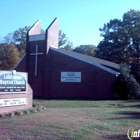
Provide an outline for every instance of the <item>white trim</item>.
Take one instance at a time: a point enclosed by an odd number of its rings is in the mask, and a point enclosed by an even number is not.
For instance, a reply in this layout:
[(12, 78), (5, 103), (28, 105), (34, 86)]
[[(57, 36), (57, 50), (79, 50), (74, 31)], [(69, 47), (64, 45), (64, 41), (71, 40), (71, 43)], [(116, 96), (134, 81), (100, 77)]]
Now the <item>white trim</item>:
[(56, 46), (52, 46), (52, 44), (50, 48), (53, 48), (58, 49), (58, 47)]
[[(69, 52), (64, 51), (59, 49), (53, 48), (55, 47), (50, 47), (50, 49), (55, 51), (66, 55), (77, 59), (90, 64), (100, 68), (104, 70), (113, 74), (116, 74), (117, 72), (108, 68), (105, 67), (99, 64), (94, 63), (93, 61), (82, 58)], [(84, 54), (83, 53), (83, 55), (84, 55)]]
[(29, 41), (34, 41), (45, 40), (45, 34), (40, 34), (38, 35), (30, 35), (29, 37)]

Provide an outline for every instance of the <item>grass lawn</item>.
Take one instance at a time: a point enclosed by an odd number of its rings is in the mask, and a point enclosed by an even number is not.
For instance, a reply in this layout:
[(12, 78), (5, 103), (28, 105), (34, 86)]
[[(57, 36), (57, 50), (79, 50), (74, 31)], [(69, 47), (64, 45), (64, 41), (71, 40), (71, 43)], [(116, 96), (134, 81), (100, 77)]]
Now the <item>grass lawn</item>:
[(54, 100), (34, 100), (34, 105), (42, 105), (47, 108), (45, 111), (26, 115), (13, 117), (9, 118), (5, 118), (0, 120), (0, 140), (128, 140), (127, 135), (127, 131), (131, 126), (137, 129), (140, 129), (140, 100), (124, 101), (68, 101), (64, 100), (60, 101)]

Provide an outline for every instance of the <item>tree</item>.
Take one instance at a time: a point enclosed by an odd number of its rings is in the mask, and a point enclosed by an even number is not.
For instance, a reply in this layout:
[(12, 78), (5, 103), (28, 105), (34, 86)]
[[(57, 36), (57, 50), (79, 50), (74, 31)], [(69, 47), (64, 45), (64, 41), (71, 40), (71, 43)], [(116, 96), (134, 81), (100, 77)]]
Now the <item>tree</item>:
[(26, 26), (23, 28), (19, 28), (18, 30), (14, 31), (13, 36), (14, 43), (18, 44), (22, 44), (20, 45), (24, 44), (22, 45), (26, 44), (27, 31), (29, 30), (30, 26)]
[(59, 33), (59, 47), (60, 47), (66, 44), (67, 43), (67, 39), (66, 34), (61, 31), (63, 30), (60, 30)]
[(12, 33), (8, 33), (4, 38), (4, 42), (8, 43), (6, 44), (14, 43), (17, 47), (20, 53), (20, 57), (22, 57), (25, 52), (26, 48), (26, 43), (27, 31), (29, 30), (30, 26), (25, 26), (24, 28), (20, 28)]
[(5, 41), (8, 45), (9, 44), (13, 42), (13, 33), (8, 33), (4, 38), (3, 36), (4, 43)]
[(16, 45), (21, 55), (21, 57), (22, 57), (26, 50), (26, 44), (27, 32), (30, 28), (30, 26), (25, 26), (24, 28), (20, 28), (13, 33), (13, 41)]
[(7, 44), (3, 43), (4, 44), (0, 44), (0, 70), (7, 70), (13, 67), (20, 59), (20, 54), (17, 48), (14, 43)]
[(116, 94), (116, 97), (119, 99), (124, 99), (124, 100), (128, 99), (132, 99), (140, 97), (140, 86), (132, 74), (130, 74), (130, 70), (127, 66), (126, 64), (121, 64), (120, 67), (120, 76), (119, 74), (115, 82), (114, 86), (114, 90)]
[(67, 49), (68, 50), (72, 50), (73, 45), (69, 40), (68, 42), (68, 38), (67, 38), (65, 33), (61, 32), (63, 31), (61, 29), (59, 32), (59, 48)]
[[(20, 28), (12, 33), (7, 34), (4, 38), (5, 42), (9, 44), (11, 43), (15, 43), (21, 55), (19, 56), (21, 57), (23, 56), (26, 50), (26, 42), (27, 32), (30, 28), (30, 26), (25, 26), (24, 28)], [(63, 33), (60, 29), (59, 34), (59, 48), (63, 48), (68, 50), (72, 50), (73, 45), (69, 40), (68, 42), (68, 38), (67, 38), (65, 33)], [(42, 35), (44, 32), (44, 31), (42, 28), (41, 31)]]
[(135, 71), (137, 75), (140, 75), (139, 70), (140, 72), (140, 57), (139, 59), (140, 53), (140, 31), (139, 33), (140, 27), (140, 13), (139, 11), (131, 10), (129, 11), (123, 15), (123, 19), (122, 20), (116, 19), (110, 20), (110, 22), (106, 24), (104, 24), (104, 27), (99, 29), (101, 31), (101, 35), (104, 39), (101, 41), (97, 47), (97, 51), (95, 56), (99, 58), (103, 59), (117, 63), (122, 63), (126, 62), (129, 66), (133, 72)]
[(97, 50), (96, 46), (92, 45), (79, 45), (81, 46), (76, 47), (73, 51), (77, 52), (88, 55), (93, 56), (95, 56), (96, 48)]

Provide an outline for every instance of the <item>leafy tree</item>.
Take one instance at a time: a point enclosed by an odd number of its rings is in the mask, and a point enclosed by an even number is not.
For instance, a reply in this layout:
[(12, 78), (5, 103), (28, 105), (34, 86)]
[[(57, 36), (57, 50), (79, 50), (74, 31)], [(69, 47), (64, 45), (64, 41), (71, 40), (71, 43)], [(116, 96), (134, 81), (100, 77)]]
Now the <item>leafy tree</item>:
[(67, 43), (67, 39), (66, 34), (61, 31), (63, 30), (60, 30), (59, 33), (59, 47), (60, 47), (66, 44)]
[(96, 46), (92, 45), (79, 45), (81, 46), (76, 47), (73, 51), (77, 52), (88, 55), (93, 56), (95, 56), (96, 48), (97, 50)]
[(30, 26), (25, 26), (24, 28), (20, 28), (13, 33), (13, 37), (14, 43), (18, 44), (22, 44), (20, 45), (24, 44), (22, 45), (26, 44), (27, 31), (29, 30)]
[[(15, 65), (24, 54), (26, 50), (26, 43), (27, 31), (28, 31), (30, 27), (28, 26), (23, 27), (25, 28), (20, 28), (12, 33), (6, 34), (8, 35), (4, 37), (4, 42), (6, 42), (7, 43), (0, 44), (0, 69), (9, 69)], [(62, 33), (62, 31), (60, 31), (59, 34), (59, 44), (61, 48), (69, 50), (72, 50), (72, 46), (73, 46), (71, 42), (66, 38), (66, 34)], [(44, 33), (44, 31), (42, 28), (41, 33)]]
[(13, 42), (13, 37), (12, 39), (13, 33), (9, 33), (4, 37), (3, 36), (4, 43), (5, 41), (8, 45), (9, 44)]
[[(25, 52), (26, 48), (26, 43), (27, 31), (29, 30), (30, 26), (25, 26), (24, 28), (20, 28), (12, 33), (7, 34), (4, 38), (5, 42), (9, 44), (11, 43), (15, 43), (21, 55), (20, 57), (22, 57)], [(73, 44), (69, 41), (68, 40), (65, 33), (63, 33), (60, 29), (59, 34), (59, 48), (63, 48), (68, 50), (72, 50)], [(42, 28), (41, 31), (42, 35), (44, 32), (44, 31)]]
[(20, 28), (12, 33), (8, 33), (4, 38), (4, 42), (9, 43), (7, 44), (14, 43), (16, 45), (20, 53), (20, 57), (22, 57), (25, 52), (26, 48), (26, 43), (27, 31), (29, 30), (30, 26), (25, 26), (24, 28)]
[(59, 32), (59, 48), (67, 49), (68, 50), (72, 50), (73, 45), (69, 40), (68, 42), (68, 38), (67, 38), (65, 33), (61, 32), (63, 31), (61, 29)]
[(17, 48), (14, 43), (9, 43), (11, 44), (0, 44), (0, 70), (7, 70), (13, 67), (20, 59), (20, 54)]
[(24, 28), (20, 28), (13, 33), (13, 41), (16, 45), (19, 50), (19, 51), (21, 55), (21, 58), (22, 56), (25, 52), (26, 48), (26, 44), (27, 32), (29, 30), (30, 26), (25, 26)]
[(132, 74), (130, 74), (130, 71), (126, 64), (121, 64), (120, 69), (120, 75), (118, 76), (116, 81), (114, 85), (114, 90), (116, 94), (116, 97), (119, 99), (125, 99), (123, 100), (129, 99), (133, 99), (139, 97), (140, 97), (140, 86)]
[(61, 49), (64, 49), (72, 51), (73, 44), (69, 41), (68, 42), (64, 47), (61, 47)]
[(99, 58), (103, 59), (117, 63), (122, 63), (126, 62), (130, 67), (132, 71), (132, 73), (135, 73), (136, 75), (140, 75), (140, 51), (140, 13), (139, 11), (131, 10), (129, 11), (123, 15), (123, 19), (122, 20), (116, 19), (110, 20), (110, 22), (106, 24), (104, 24), (104, 27), (99, 29), (101, 31), (101, 35), (104, 39), (101, 41), (97, 47), (97, 51), (95, 56)]

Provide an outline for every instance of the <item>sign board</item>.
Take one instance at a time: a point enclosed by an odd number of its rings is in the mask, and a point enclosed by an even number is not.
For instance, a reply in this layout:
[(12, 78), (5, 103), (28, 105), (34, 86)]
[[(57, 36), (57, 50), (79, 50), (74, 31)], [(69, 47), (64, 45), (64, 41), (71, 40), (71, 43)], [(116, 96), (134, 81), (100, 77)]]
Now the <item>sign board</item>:
[(81, 82), (81, 72), (61, 72), (61, 82)]
[(27, 91), (27, 73), (12, 71), (0, 71), (0, 94), (4, 93), (8, 94), (6, 93), (26, 93)]
[(11, 99), (0, 99), (0, 107), (10, 106), (23, 105), (27, 104), (27, 98), (13, 98)]

